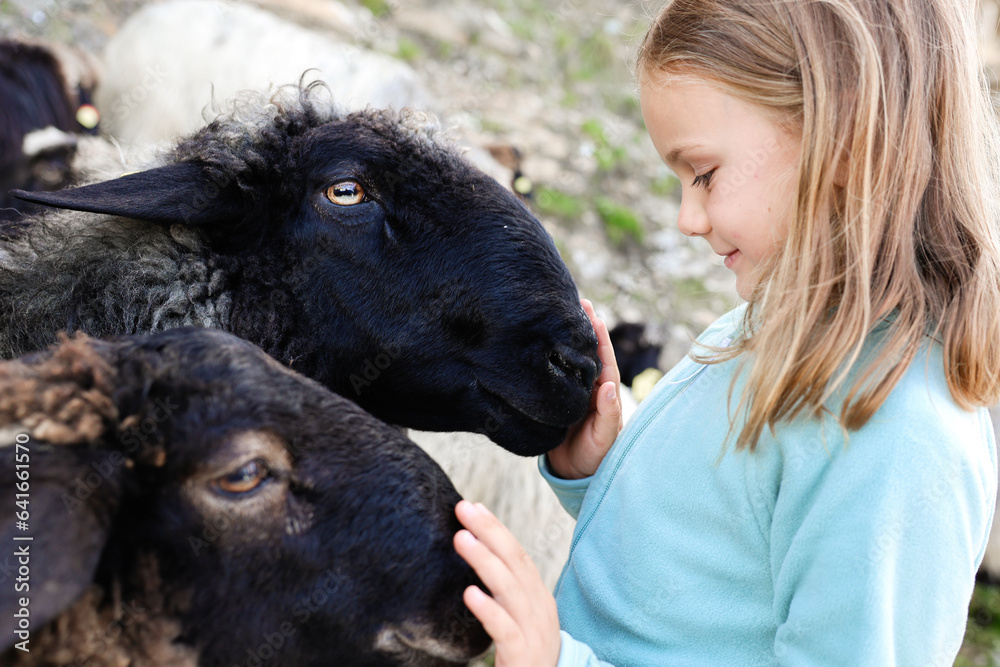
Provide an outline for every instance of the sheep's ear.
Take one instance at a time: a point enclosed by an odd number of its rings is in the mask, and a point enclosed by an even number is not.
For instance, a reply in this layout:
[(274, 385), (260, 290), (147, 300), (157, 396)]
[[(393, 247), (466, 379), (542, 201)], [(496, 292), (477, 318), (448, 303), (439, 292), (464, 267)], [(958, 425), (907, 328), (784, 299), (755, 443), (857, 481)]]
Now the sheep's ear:
[(60, 208), (113, 215), (164, 223), (202, 224), (237, 219), (245, 213), (245, 201), (235, 183), (219, 183), (210, 178), (202, 164), (194, 162), (183, 162), (126, 175), (109, 181), (53, 192), (32, 192), (12, 190), (10, 195), (29, 202)]
[(62, 334), (59, 346), (0, 364), (0, 495), (9, 501), (0, 505), (0, 543), (6, 546), (0, 553), (0, 616), (11, 621), (0, 624), (0, 650), (25, 639), (26, 634), (17, 635), (25, 613), (30, 615), (25, 623), (35, 630), (73, 603), (90, 584), (101, 555), (119, 499), (127, 465), (123, 453), (102, 446), (109, 436), (108, 428), (118, 423), (118, 410), (111, 396), (119, 385), (114, 370), (87, 336), (79, 335), (71, 340)]
[[(39, 443), (8, 431), (9, 436), (0, 447), (0, 492), (9, 501), (0, 510), (0, 541), (6, 546), (0, 560), (0, 616), (7, 620), (0, 631), (0, 652), (29, 638), (28, 629), (35, 631), (75, 602), (89, 587), (100, 559), (118, 497), (123, 466), (117, 466), (110, 458), (113, 454), (106, 451)], [(15, 439), (27, 442), (19, 446)]]

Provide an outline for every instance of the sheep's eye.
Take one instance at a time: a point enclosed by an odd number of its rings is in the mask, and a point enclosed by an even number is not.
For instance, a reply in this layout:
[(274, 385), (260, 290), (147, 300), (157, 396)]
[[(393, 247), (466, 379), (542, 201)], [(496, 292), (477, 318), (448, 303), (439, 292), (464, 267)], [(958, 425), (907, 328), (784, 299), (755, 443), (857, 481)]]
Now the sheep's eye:
[(346, 180), (335, 183), (327, 188), (325, 194), (328, 200), (335, 204), (342, 206), (352, 206), (362, 203), (367, 200), (365, 190), (357, 181), (351, 180)]
[(228, 493), (239, 494), (246, 493), (255, 489), (269, 476), (268, 470), (261, 460), (253, 460), (233, 472), (218, 478), (217, 483), (220, 488)]

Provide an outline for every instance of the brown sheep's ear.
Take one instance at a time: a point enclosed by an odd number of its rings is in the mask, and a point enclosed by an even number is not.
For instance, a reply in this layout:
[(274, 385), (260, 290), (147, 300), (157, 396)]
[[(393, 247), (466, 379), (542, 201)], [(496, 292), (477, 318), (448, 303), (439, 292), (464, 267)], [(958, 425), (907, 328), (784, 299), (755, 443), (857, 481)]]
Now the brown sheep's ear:
[(73, 340), (60, 333), (60, 343), (51, 349), (0, 364), (0, 433), (15, 425), (34, 439), (60, 445), (85, 444), (93, 445), (99, 442), (107, 430), (116, 428), (118, 412), (112, 398), (115, 387), (115, 371), (95, 349), (90, 338), (79, 333)]
[(211, 178), (201, 163), (183, 162), (130, 174), (109, 181), (53, 192), (32, 192), (12, 190), (11, 195), (23, 200), (52, 207), (106, 214), (163, 223), (205, 224), (239, 219), (245, 211), (245, 200), (234, 182), (219, 182)]
[(0, 510), (0, 540), (7, 546), (0, 560), (3, 584), (0, 588), (0, 614), (6, 620), (0, 629), (0, 652), (18, 644), (30, 650), (32, 643), (22, 644), (81, 597), (90, 587), (110, 530), (111, 521), (119, 502), (121, 482), (126, 467), (121, 453), (38, 442), (23, 433), (11, 435), (9, 430), (0, 451), (0, 492), (10, 500)]

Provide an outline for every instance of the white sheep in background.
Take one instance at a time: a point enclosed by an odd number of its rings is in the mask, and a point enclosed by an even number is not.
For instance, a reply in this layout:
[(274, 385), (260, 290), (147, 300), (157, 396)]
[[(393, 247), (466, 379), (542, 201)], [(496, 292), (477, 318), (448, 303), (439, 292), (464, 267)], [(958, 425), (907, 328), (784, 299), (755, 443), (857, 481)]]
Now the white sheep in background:
[(245, 89), (259, 91), (302, 79), (303, 85), (318, 80), (329, 83), (339, 104), (349, 111), (366, 107), (428, 107), (429, 97), (412, 68), (391, 56), (367, 51), (336, 40), (333, 36), (309, 30), (250, 5), (206, 0), (179, 0), (148, 5), (127, 19), (107, 45), (103, 57), (103, 83), (95, 99), (102, 110), (106, 131), (124, 145), (168, 141), (196, 130), (206, 123), (206, 109), (210, 119), (213, 102), (229, 100)]

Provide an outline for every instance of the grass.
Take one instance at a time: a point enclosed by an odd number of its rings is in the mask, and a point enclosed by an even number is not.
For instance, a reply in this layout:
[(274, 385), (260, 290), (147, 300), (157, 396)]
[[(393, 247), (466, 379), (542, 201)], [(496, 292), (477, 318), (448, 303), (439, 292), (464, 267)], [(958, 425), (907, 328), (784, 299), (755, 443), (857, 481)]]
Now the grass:
[(977, 584), (970, 604), (968, 624), (962, 648), (955, 662), (955, 667), (1000, 667), (1000, 587)]
[(579, 198), (550, 187), (541, 186), (536, 190), (535, 201), (540, 211), (544, 214), (572, 221), (582, 215), (587, 208), (586, 202)]
[(675, 176), (668, 174), (654, 179), (649, 188), (653, 194), (666, 197), (674, 195), (680, 186), (680, 182)]
[(387, 16), (391, 11), (391, 6), (388, 0), (360, 0), (360, 4), (369, 10), (377, 18), (381, 18)]
[(594, 155), (599, 171), (604, 172), (613, 171), (626, 161), (627, 154), (624, 147), (613, 144), (602, 124), (597, 119), (588, 119), (581, 126), (582, 133), (591, 139), (594, 144)]
[(598, 213), (604, 223), (607, 234), (614, 243), (621, 244), (628, 236), (641, 243), (644, 237), (644, 230), (638, 215), (626, 206), (619, 204), (606, 197), (597, 197), (595, 203)]
[(412, 40), (406, 37), (400, 37), (397, 46), (397, 51), (396, 56), (402, 60), (411, 63), (419, 59), (422, 55), (422, 51), (419, 45)]

